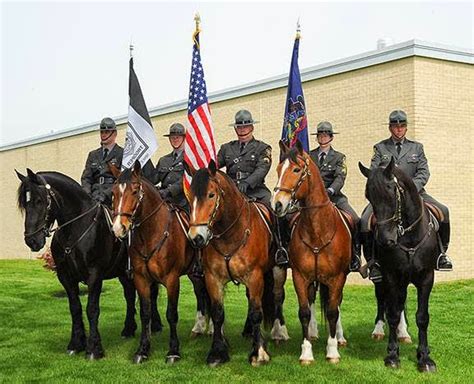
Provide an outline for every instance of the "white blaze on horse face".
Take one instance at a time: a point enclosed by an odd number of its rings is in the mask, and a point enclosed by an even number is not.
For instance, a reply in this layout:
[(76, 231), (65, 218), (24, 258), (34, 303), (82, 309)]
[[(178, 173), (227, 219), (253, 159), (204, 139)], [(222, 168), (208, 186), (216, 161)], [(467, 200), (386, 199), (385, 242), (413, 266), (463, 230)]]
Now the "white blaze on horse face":
[[(288, 208), (291, 198), (290, 194), (287, 192), (283, 192), (278, 190), (273, 193), (271, 204), (274, 211), (275, 209), (276, 203), (279, 202), (282, 204), (282, 208), (281, 212), (284, 214)], [(281, 188), (282, 180), (286, 172), (290, 165), (289, 159), (286, 159), (283, 163), (280, 174), (277, 184), (276, 189)]]
[(196, 196), (193, 201), (192, 208), (191, 220), (193, 223), (196, 219), (197, 200)]
[[(124, 229), (123, 226), (121, 222), (121, 216), (120, 214), (115, 217), (115, 219), (113, 225), (113, 230), (116, 237), (123, 237), (124, 233)], [(123, 198), (123, 194), (127, 185), (125, 183), (121, 183), (121, 184), (119, 184), (119, 192), (120, 190), (119, 196), (118, 209), (116, 210), (120, 213), (122, 210)]]

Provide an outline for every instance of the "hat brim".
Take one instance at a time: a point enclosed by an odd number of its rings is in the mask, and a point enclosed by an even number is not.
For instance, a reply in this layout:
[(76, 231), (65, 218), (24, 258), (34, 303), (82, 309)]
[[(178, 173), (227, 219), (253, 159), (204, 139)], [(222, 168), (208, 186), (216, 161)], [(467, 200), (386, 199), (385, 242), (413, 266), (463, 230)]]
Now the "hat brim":
[(233, 127), (238, 127), (252, 125), (257, 124), (260, 122), (258, 121), (253, 121), (248, 123), (242, 124), (237, 124), (235, 123), (227, 125)]
[(321, 133), (337, 134), (339, 134), (339, 132), (338, 132), (321, 132), (317, 133), (312, 133), (309, 135), (317, 135)]
[(171, 133), (173, 134), (164, 134), (163, 137), (177, 136), (181, 136), (184, 137), (187, 135), (185, 134)]
[(105, 131), (115, 131), (118, 129), (116, 128), (100, 128), (99, 130), (100, 132)]

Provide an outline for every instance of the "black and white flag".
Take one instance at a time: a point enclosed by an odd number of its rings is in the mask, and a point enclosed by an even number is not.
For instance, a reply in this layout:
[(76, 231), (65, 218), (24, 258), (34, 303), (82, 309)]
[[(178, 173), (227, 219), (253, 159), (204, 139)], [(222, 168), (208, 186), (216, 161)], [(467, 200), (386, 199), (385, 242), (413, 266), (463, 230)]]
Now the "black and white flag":
[(122, 165), (122, 169), (133, 167), (136, 160), (139, 160), (142, 166), (148, 161), (156, 150), (158, 146), (156, 138), (142, 93), (139, 82), (133, 67), (133, 56), (130, 60), (129, 87), (129, 99), (128, 126), (126, 136)]

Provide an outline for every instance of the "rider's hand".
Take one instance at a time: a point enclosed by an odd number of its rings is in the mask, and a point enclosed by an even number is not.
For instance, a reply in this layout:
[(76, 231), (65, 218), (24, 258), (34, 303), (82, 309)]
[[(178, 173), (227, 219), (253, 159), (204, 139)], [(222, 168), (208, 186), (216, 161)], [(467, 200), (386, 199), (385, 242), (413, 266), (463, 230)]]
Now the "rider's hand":
[(328, 195), (330, 196), (334, 195), (334, 190), (332, 188), (328, 188), (327, 191)]
[(246, 194), (247, 190), (249, 186), (245, 181), (241, 181), (240, 183), (239, 181), (238, 187), (239, 191), (244, 194)]

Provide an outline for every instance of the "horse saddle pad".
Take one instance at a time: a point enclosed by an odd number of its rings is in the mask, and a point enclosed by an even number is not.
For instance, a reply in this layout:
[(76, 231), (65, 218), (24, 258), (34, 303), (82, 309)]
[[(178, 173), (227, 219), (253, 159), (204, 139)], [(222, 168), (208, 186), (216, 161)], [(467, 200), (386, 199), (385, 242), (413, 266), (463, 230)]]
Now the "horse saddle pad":
[(354, 231), (356, 230), (354, 221), (352, 217), (349, 212), (343, 210), (339, 208), (337, 208), (341, 215), (344, 220), (352, 233), (356, 232)]

